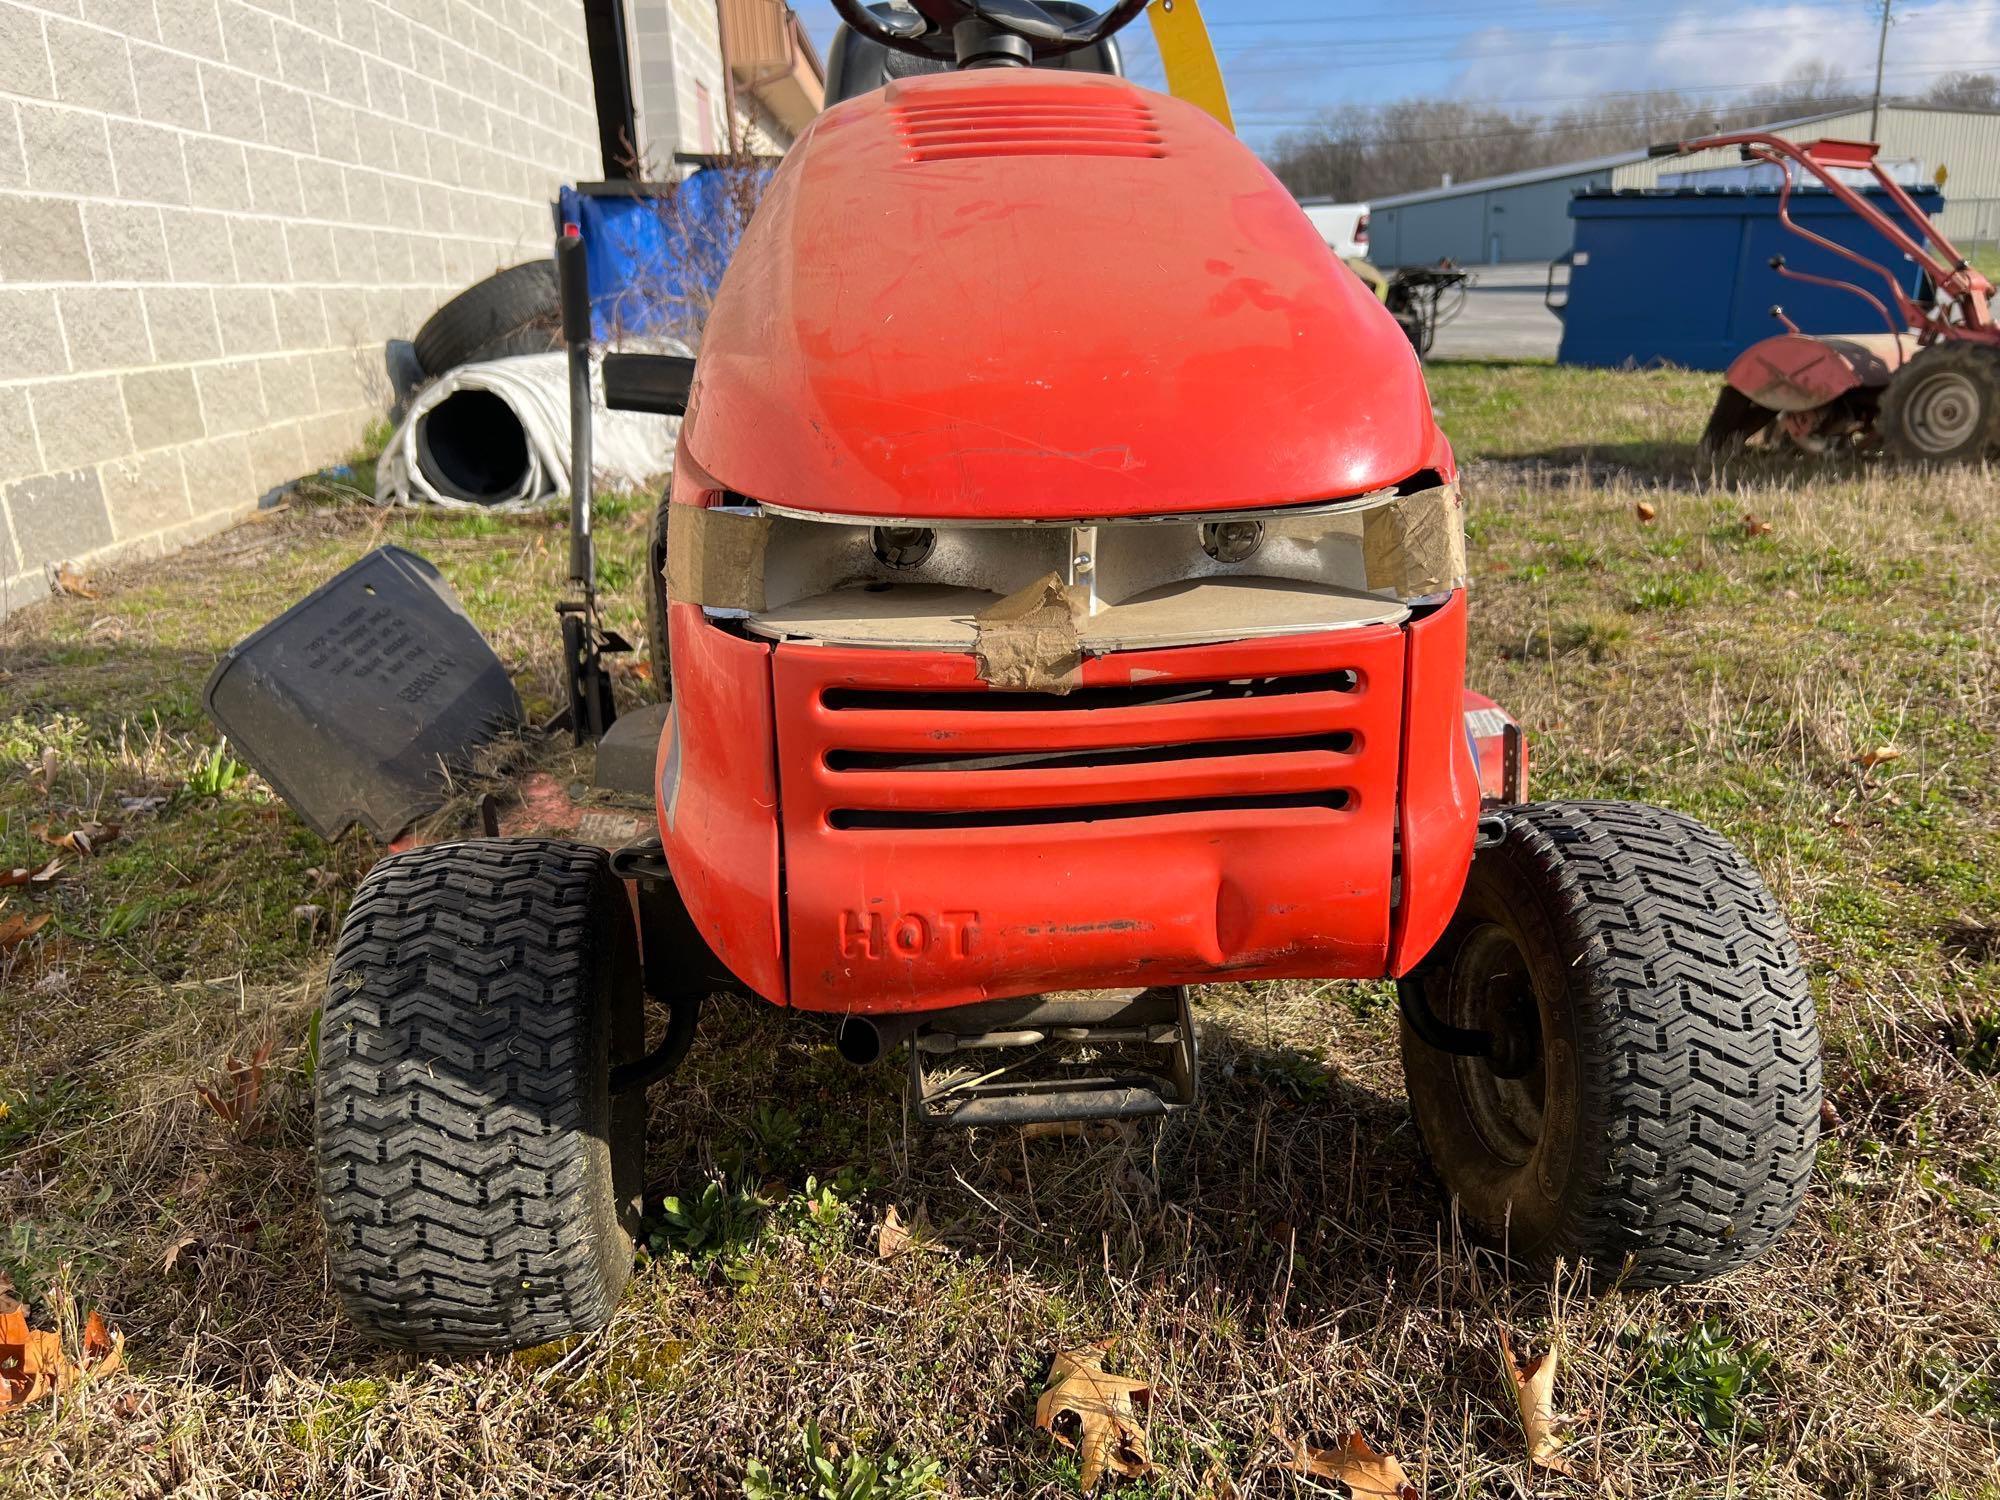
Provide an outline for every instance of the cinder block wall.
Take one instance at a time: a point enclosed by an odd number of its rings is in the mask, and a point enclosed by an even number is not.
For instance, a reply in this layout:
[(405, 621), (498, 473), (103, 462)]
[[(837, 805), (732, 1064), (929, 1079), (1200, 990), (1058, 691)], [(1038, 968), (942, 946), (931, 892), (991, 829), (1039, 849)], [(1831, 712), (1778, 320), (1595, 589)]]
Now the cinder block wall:
[(0, 613), (46, 594), (50, 566), (177, 547), (245, 512), (268, 489), (339, 456), (388, 405), (381, 343), (409, 335), (439, 303), (478, 277), (549, 250), (549, 202), (561, 181), (601, 177), (585, 33), (576, 0), (0, 0)]

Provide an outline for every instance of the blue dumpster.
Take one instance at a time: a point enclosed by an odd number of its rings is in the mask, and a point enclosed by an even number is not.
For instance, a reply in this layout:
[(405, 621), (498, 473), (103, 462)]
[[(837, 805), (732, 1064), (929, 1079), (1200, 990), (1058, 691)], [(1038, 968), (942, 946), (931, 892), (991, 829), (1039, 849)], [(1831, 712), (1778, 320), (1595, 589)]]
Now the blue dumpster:
[[(1877, 276), (1786, 230), (1779, 220), (1776, 190), (1588, 190), (1572, 198), (1573, 260), (1558, 360), (1563, 364), (1608, 367), (1669, 363), (1695, 369), (1722, 371), (1743, 348), (1784, 328), (1769, 313), (1778, 304), (1804, 333), (1887, 332), (1881, 314), (1850, 292), (1785, 280), (1768, 263), (1779, 254), (1793, 270), (1857, 283), (1887, 303), (1887, 285)], [(1794, 222), (1886, 266), (1913, 297), (1922, 290), (1922, 271), (1831, 193), (1822, 188), (1794, 191), (1789, 208)], [(1936, 215), (1943, 197), (1935, 187), (1909, 190), (1926, 215)], [(1893, 218), (1899, 211), (1878, 188), (1864, 195)]]
[(771, 172), (767, 170), (707, 167), (678, 183), (604, 182), (562, 187), (557, 205), (558, 223), (576, 223), (586, 246), (594, 341), (614, 344), (624, 336), (669, 336), (698, 346), (710, 303)]

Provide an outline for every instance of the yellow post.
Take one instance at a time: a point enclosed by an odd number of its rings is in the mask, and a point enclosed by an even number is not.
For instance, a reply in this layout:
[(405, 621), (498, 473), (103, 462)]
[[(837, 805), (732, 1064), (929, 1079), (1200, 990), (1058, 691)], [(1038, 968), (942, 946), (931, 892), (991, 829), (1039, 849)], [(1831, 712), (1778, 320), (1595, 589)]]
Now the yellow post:
[(1155, 0), (1147, 12), (1162, 60), (1169, 93), (1205, 110), (1233, 132), (1234, 125), (1223, 78), (1197, 0)]

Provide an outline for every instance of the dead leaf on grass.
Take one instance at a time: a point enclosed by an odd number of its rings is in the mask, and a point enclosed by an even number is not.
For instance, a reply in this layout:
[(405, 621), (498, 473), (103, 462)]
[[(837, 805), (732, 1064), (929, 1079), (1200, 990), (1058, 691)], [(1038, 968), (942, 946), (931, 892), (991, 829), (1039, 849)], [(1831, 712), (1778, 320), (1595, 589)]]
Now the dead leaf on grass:
[(122, 1364), (123, 1334), (107, 1325), (98, 1312), (89, 1313), (82, 1333), (81, 1363), (70, 1360), (57, 1333), (29, 1328), (25, 1311), (17, 1304), (10, 1310), (0, 1311), (0, 1411), (26, 1404), (65, 1389), (82, 1379), (108, 1374)]
[(1747, 511), (1742, 517), (1742, 524), (1745, 535), (1751, 538), (1773, 534), (1774, 528), (1772, 523)]
[(1575, 1473), (1569, 1459), (1561, 1454), (1561, 1441), (1554, 1434), (1553, 1388), (1558, 1366), (1559, 1343), (1553, 1343), (1546, 1353), (1524, 1363), (1517, 1358), (1505, 1329), (1498, 1330), (1504, 1369), (1514, 1389), (1530, 1463), (1566, 1476)]
[(119, 837), (123, 826), (92, 821), (59, 835), (53, 832), (48, 824), (35, 825), (31, 830), (47, 844), (86, 857)]
[(0, 1316), (22, 1310), (24, 1304), (11, 1277), (4, 1269), (0, 1269)]
[(1349, 1433), (1337, 1449), (1319, 1449), (1308, 1446), (1303, 1439), (1288, 1438), (1281, 1425), (1274, 1425), (1274, 1434), (1290, 1451), (1290, 1457), (1278, 1466), (1289, 1471), (1343, 1483), (1357, 1500), (1418, 1500), (1420, 1493), (1396, 1458), (1373, 1448), (1359, 1431)]
[(160, 794), (136, 795), (121, 794), (118, 799), (121, 811), (131, 816), (141, 816), (157, 812), (168, 804), (170, 797)]
[(0, 953), (9, 950), (23, 942), (50, 921), (50, 913), (41, 913), (32, 916), (12, 915), (0, 915)]
[(905, 1225), (896, 1206), (890, 1205), (878, 1232), (877, 1243), (878, 1257), (886, 1260), (907, 1252), (936, 1250), (941, 1248), (930, 1239), (931, 1229), (926, 1208), (920, 1204), (911, 1222)]
[(54, 581), (55, 592), (62, 596), (86, 599), (97, 599), (101, 595), (88, 576), (71, 564), (65, 563), (58, 566)]
[(1891, 745), (1884, 745), (1864, 749), (1853, 756), (1852, 761), (1866, 770), (1872, 770), (1880, 765), (1891, 763), (1902, 758), (1904, 752), (1898, 747)]
[(1080, 1455), (1079, 1486), (1085, 1493), (1094, 1490), (1108, 1469), (1128, 1478), (1140, 1477), (1153, 1471), (1139, 1408), (1150, 1406), (1153, 1394), (1149, 1383), (1105, 1372), (1102, 1361), (1114, 1341), (1106, 1340), (1056, 1355), (1035, 1412), (1037, 1425), (1050, 1431), (1057, 1441), (1076, 1450)]
[(19, 867), (0, 871), (0, 888), (47, 884), (62, 867), (61, 858), (53, 858), (39, 868)]
[(309, 937), (323, 925), (326, 917), (326, 908), (316, 904), (301, 904), (293, 907), (290, 914), (294, 925), (303, 928)]
[(1638, 521), (1643, 524), (1650, 523), (1656, 519), (1658, 513), (1656, 507), (1649, 502), (1639, 501), (1634, 505), (1634, 512)]

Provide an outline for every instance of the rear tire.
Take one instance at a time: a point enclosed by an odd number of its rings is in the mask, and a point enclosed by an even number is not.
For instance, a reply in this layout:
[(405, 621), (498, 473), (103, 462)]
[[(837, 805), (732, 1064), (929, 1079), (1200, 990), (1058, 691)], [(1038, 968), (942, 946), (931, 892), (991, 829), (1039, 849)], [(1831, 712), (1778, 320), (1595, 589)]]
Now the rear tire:
[(657, 698), (663, 702), (671, 701), (672, 691), (666, 586), (667, 550), (667, 530), (672, 502), (664, 495), (655, 512), (649, 532), (647, 561), (646, 594), (649, 659)]
[(1821, 1083), (1817, 1024), (1800, 958), (1781, 911), (1750, 864), (1724, 839), (1691, 819), (1657, 808), (1612, 802), (1530, 804), (1504, 809), (1505, 838), (1476, 857), (1457, 916), (1421, 969), (1403, 982), (1445, 1023), (1510, 1035), (1525, 1077), (1502, 1079), (1490, 1061), (1435, 1051), (1403, 1024), (1402, 1051), (1412, 1107), (1433, 1165), (1469, 1221), (1485, 1237), (1539, 1271), (1560, 1258), (1640, 1287), (1710, 1278), (1758, 1256), (1792, 1221), (1808, 1180), (1818, 1136)]
[(1717, 401), (1698, 445), (1699, 455), (1709, 459), (1725, 458), (1737, 452), (1770, 428), (1779, 414), (1756, 402), (1734, 387), (1725, 385), (1718, 394)]
[(1977, 463), (2000, 444), (2000, 349), (1966, 342), (1949, 342), (1921, 351), (1894, 373), (1881, 398), (1877, 423), (1889, 454), (1904, 461), (1942, 464)]
[(610, 1067), (644, 1052), (638, 944), (630, 904), (602, 849), (554, 840), (489, 839), (420, 848), (380, 860), (358, 890), (337, 944), (322, 1023), (316, 1124), (321, 1196), (332, 1278), (349, 1319), (372, 1340), (430, 1351), (473, 1352), (518, 1348), (598, 1327), (608, 1320), (631, 1273), (637, 1202), (643, 1189), (643, 1090), (610, 1096)]

